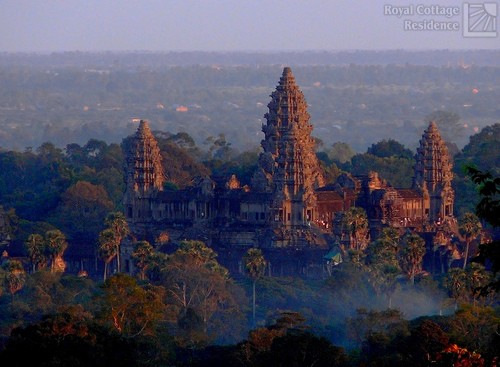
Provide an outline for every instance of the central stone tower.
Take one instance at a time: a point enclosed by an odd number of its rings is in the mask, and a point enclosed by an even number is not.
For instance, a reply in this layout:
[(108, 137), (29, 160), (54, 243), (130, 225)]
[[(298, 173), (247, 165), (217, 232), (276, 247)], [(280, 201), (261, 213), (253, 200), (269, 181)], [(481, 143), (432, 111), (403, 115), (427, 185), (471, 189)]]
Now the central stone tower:
[(139, 127), (135, 135), (124, 140), (124, 147), (126, 159), (126, 190), (124, 198), (124, 202), (125, 214), (128, 222), (134, 232), (139, 233), (153, 224), (153, 220), (159, 216), (155, 211), (156, 206), (155, 204), (158, 193), (163, 191), (163, 186), (165, 182), (165, 177), (162, 166), (160, 151), (157, 142), (150, 129), (147, 121), (141, 119)]
[(272, 200), (270, 210), (270, 219), (275, 228), (284, 228), (291, 231), (311, 225), (316, 218), (316, 198), (315, 189), (324, 185), (324, 179), (314, 150), (315, 142), (311, 135), (313, 127), (309, 122), (310, 116), (307, 111), (307, 104), (303, 94), (297, 85), (290, 67), (285, 67), (276, 90), (271, 95), (271, 100), (268, 105), (269, 111), (264, 116), (268, 123), (261, 126), (266, 138), (261, 142), (263, 150), (259, 159), (259, 171), (256, 176), (255, 185), (257, 190), (271, 192)]
[(453, 216), (454, 191), (451, 184), (453, 178), (452, 167), (447, 147), (439, 132), (438, 128), (434, 122), (430, 122), (420, 141), (420, 145), (417, 149), (414, 181), (413, 186), (422, 193), (424, 199), (423, 201), (424, 217), (431, 223), (440, 221)]

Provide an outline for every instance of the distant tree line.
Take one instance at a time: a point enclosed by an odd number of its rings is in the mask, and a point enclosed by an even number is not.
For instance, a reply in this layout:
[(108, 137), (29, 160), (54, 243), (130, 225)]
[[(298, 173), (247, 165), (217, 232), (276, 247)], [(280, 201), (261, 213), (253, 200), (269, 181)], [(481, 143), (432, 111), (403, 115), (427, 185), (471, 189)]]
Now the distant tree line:
[[(96, 55), (95, 67), (86, 66), (72, 67), (65, 62), (57, 66), (40, 68), (31, 64), (1, 65), (1, 61), (10, 58), (0, 56), (0, 82), (4, 87), (0, 93), (0, 123), (5, 127), (0, 135), (0, 147), (21, 151), (28, 147), (37, 147), (48, 140), (60, 148), (71, 142), (82, 145), (88, 140), (96, 137), (108, 143), (117, 143), (134, 130), (133, 118), (147, 118), (154, 129), (175, 133), (188, 132), (199, 145), (207, 138), (223, 132), (234, 148), (240, 152), (257, 147), (262, 137), (261, 125), (270, 93), (276, 85), (282, 70), (280, 64), (253, 64), (245, 66), (179, 65), (128, 67), (117, 62), (101, 63)], [(440, 110), (450, 111), (462, 117), (462, 122), (447, 132), (446, 138), (462, 147), (474, 130), (496, 122), (498, 94), (495, 87), (500, 81), (499, 66), (460, 65), (462, 56), (449, 60), (450, 66), (388, 63), (375, 64), (351, 63), (303, 65), (291, 65), (308, 102), (315, 135), (320, 136), (328, 144), (338, 141), (348, 142), (357, 152), (364, 151), (373, 141), (394, 138), (410, 147), (416, 146), (425, 124), (425, 117)], [(54, 60), (57, 56), (53, 55), (46, 58)]]

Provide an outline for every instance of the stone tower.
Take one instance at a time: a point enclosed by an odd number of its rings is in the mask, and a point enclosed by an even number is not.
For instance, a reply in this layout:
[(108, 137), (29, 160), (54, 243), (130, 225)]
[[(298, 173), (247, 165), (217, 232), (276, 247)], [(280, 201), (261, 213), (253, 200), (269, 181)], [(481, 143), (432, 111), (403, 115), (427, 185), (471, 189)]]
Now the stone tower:
[(316, 218), (316, 198), (315, 189), (324, 185), (324, 181), (314, 149), (315, 143), (311, 136), (312, 126), (309, 122), (310, 117), (307, 111), (307, 104), (303, 94), (297, 85), (290, 67), (285, 67), (276, 90), (271, 95), (271, 100), (268, 106), (269, 112), (264, 115), (268, 123), (261, 126), (266, 138), (261, 143), (263, 151), (259, 159), (259, 169), (254, 181), (258, 189), (272, 193), (272, 199), (270, 211), (270, 219), (277, 226), (288, 228), (307, 225)]
[(139, 230), (141, 226), (147, 225), (158, 215), (154, 211), (155, 206), (154, 202), (158, 192), (163, 190), (163, 185), (165, 181), (165, 176), (162, 168), (160, 151), (157, 142), (150, 129), (147, 121), (141, 119), (139, 127), (135, 135), (129, 138), (124, 141), (124, 147), (126, 159), (126, 190), (124, 200), (125, 215), (130, 226), (134, 229)]
[(420, 145), (417, 149), (413, 186), (422, 192), (424, 199), (423, 203), (424, 217), (431, 223), (437, 222), (453, 216), (454, 194), (451, 184), (453, 178), (452, 167), (447, 147), (439, 132), (438, 128), (434, 122), (430, 122), (420, 141)]

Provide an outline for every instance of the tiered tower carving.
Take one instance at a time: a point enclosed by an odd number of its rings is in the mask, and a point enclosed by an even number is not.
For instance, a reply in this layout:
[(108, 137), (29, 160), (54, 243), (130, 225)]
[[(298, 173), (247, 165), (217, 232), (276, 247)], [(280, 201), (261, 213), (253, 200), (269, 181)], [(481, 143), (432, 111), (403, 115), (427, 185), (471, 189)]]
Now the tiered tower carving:
[(125, 212), (127, 219), (131, 225), (149, 222), (158, 215), (153, 212), (154, 205), (154, 201), (158, 192), (163, 190), (163, 186), (165, 181), (165, 177), (161, 162), (161, 155), (157, 142), (150, 129), (147, 121), (141, 120), (138, 130), (134, 136), (124, 141), (124, 145), (126, 158), (126, 189), (124, 201)]
[(453, 216), (454, 191), (451, 184), (453, 178), (452, 165), (446, 145), (440, 134), (435, 122), (430, 122), (420, 141), (420, 145), (417, 149), (415, 169), (414, 174), (414, 188), (418, 189), (423, 194), (423, 203), (424, 217), (431, 223), (437, 222)]
[(307, 111), (307, 105), (303, 93), (298, 87), (290, 67), (285, 67), (276, 90), (271, 95), (271, 100), (268, 106), (269, 112), (264, 115), (268, 123), (261, 126), (266, 138), (261, 143), (263, 151), (259, 159), (260, 170), (257, 175), (256, 186), (264, 190), (272, 193), (271, 214), (271, 220), (279, 226), (291, 227), (304, 225), (313, 221), (316, 215), (316, 198), (315, 189), (324, 185), (324, 179), (314, 150), (315, 142), (311, 136), (312, 126), (309, 122), (310, 116)]

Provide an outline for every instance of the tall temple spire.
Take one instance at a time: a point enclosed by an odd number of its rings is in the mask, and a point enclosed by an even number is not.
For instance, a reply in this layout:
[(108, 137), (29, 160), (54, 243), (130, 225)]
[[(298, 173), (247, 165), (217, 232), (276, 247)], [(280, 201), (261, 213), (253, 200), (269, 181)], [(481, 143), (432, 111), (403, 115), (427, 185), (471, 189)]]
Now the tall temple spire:
[(425, 131), (420, 141), (420, 145), (417, 149), (416, 162), (414, 169), (414, 188), (421, 190), (424, 196), (424, 207), (425, 213), (430, 221), (437, 221), (444, 218), (453, 216), (454, 191), (451, 184), (453, 178), (452, 165), (446, 145), (442, 138), (435, 122), (431, 121), (428, 127)]
[(139, 127), (133, 139), (131, 149), (127, 155), (128, 172), (130, 172), (134, 175), (127, 178), (133, 180), (134, 189), (143, 195), (152, 190), (163, 190), (163, 186), (165, 179), (161, 162), (161, 157), (159, 148), (146, 120), (141, 120)]
[(274, 217), (286, 225), (302, 225), (313, 220), (316, 201), (315, 189), (324, 185), (324, 179), (314, 150), (315, 142), (311, 135), (313, 127), (309, 122), (310, 116), (307, 111), (307, 104), (303, 94), (297, 85), (290, 67), (285, 67), (276, 89), (271, 95), (271, 100), (268, 105), (269, 112), (264, 115), (268, 123), (262, 126), (265, 137), (261, 144), (264, 151), (259, 158), (260, 178), (265, 184), (260, 186), (273, 194), (273, 203)]
[(165, 180), (165, 176), (162, 168), (160, 151), (157, 142), (150, 129), (147, 121), (141, 120), (136, 134), (132, 137), (125, 140), (124, 144), (126, 160), (126, 190), (124, 202), (127, 218), (132, 221), (145, 217), (153, 215), (150, 204), (151, 199), (155, 196), (158, 191), (162, 191)]

